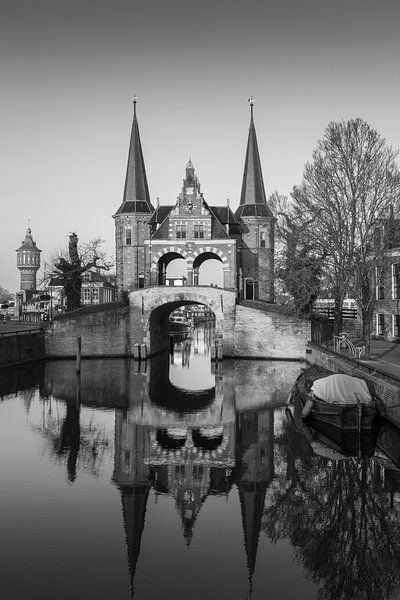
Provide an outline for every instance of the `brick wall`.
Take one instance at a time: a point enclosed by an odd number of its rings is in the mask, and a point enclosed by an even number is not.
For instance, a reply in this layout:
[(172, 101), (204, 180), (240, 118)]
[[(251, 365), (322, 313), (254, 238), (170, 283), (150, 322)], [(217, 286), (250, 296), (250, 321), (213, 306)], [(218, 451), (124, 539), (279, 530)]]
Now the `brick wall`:
[(22, 364), (43, 359), (45, 355), (44, 333), (42, 331), (24, 334), (0, 336), (0, 368), (5, 367)]
[(45, 337), (46, 356), (59, 358), (75, 356), (77, 351), (77, 336), (81, 337), (82, 356), (88, 357), (99, 356), (123, 356), (131, 354), (131, 346), (135, 338), (135, 331), (128, 333), (128, 307), (121, 308), (99, 309), (93, 312), (79, 311), (69, 316), (57, 317), (46, 330)]
[(245, 306), (238, 305), (236, 309), (234, 340), (234, 356), (239, 357), (286, 359), (305, 359), (307, 343), (311, 338), (311, 323), (293, 316), (259, 310)]

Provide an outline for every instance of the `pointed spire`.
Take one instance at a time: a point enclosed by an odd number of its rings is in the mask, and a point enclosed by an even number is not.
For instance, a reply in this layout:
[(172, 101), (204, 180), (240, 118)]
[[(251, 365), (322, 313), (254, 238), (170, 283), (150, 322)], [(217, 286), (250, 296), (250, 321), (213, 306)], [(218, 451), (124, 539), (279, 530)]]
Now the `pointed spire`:
[(259, 482), (248, 485), (241, 483), (238, 485), (241, 508), (243, 532), (247, 561), (249, 582), (251, 582), (254, 574), (256, 563), (259, 536), (260, 534), (263, 511), (267, 486), (267, 482)]
[(122, 504), (123, 522), (125, 533), (125, 539), (127, 547), (129, 574), (130, 572), (131, 597), (134, 598), (134, 580), (136, 571), (136, 567), (140, 552), (142, 535), (144, 529), (147, 504), (150, 486), (137, 484), (132, 487), (128, 486), (121, 486), (120, 489)]
[(116, 214), (125, 213), (152, 213), (154, 209), (151, 203), (150, 198), (142, 149), (137, 118), (136, 109), (137, 98), (135, 94), (133, 99), (134, 111), (130, 142), (124, 190), (123, 201)]
[(236, 210), (236, 216), (273, 216), (267, 205), (260, 158), (259, 155), (257, 139), (253, 116), (254, 99), (252, 96), (249, 101), (251, 112), (249, 133), (246, 153), (244, 170), (239, 208)]

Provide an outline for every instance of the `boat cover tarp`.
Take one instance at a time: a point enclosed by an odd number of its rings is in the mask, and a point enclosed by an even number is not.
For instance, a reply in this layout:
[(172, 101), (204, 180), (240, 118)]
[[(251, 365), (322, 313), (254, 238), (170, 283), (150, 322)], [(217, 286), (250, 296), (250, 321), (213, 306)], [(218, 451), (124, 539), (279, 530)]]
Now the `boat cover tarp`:
[(316, 397), (329, 403), (341, 404), (358, 403), (358, 401), (366, 405), (373, 404), (373, 400), (367, 386), (366, 382), (359, 378), (343, 374), (334, 374), (327, 377), (315, 380), (311, 389)]

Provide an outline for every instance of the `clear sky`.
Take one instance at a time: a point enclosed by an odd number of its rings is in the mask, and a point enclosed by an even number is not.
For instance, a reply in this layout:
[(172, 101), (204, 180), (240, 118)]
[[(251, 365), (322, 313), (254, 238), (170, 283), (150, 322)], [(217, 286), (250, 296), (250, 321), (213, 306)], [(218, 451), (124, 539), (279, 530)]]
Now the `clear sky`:
[(234, 210), (238, 205), (249, 121), (248, 96), (255, 95), (255, 120), (266, 189), (287, 194), (300, 182), (304, 165), (329, 121), (361, 116), (377, 129), (397, 150), (400, 146), (400, 3), (396, 0), (290, 0), (234, 2), (230, 1), (132, 0), (0, 0), (0, 74), (1, 78), (0, 189), (1, 198), (0, 285), (14, 292), (19, 286), (15, 249), (20, 245), (30, 218), (33, 235), (45, 257), (66, 244), (68, 233), (75, 230), (82, 242), (102, 236), (110, 253), (114, 254), (114, 213), (121, 202), (133, 109), (131, 98), (136, 92), (139, 124), (152, 202), (159, 196), (161, 204), (173, 204), (179, 192), (187, 160), (191, 156), (208, 203), (222, 206), (228, 197)]

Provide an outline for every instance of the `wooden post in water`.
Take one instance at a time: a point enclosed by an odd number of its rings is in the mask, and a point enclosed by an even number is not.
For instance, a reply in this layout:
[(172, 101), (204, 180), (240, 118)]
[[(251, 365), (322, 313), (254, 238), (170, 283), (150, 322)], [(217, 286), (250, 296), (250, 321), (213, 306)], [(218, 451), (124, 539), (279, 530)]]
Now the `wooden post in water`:
[(80, 335), (77, 339), (77, 345), (76, 364), (76, 372), (79, 373), (81, 369), (81, 337)]

